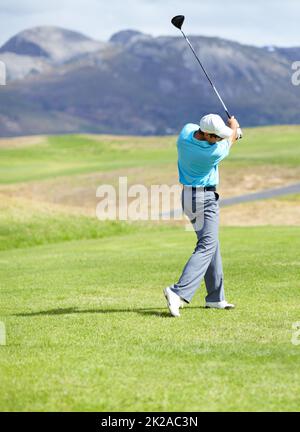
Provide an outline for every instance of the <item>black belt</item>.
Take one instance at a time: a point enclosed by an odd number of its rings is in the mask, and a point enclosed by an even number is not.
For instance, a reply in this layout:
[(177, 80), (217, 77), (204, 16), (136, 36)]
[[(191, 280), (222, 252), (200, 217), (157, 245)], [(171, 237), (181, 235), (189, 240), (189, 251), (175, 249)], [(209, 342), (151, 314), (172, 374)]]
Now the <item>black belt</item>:
[(204, 191), (214, 191), (215, 192), (216, 191), (216, 187), (214, 186), (207, 186), (209, 187), (204, 187)]
[[(200, 187), (199, 188), (204, 190), (205, 191), (214, 191), (214, 192), (216, 191), (216, 187), (214, 186), (209, 186), (205, 187)], [(198, 187), (194, 186), (192, 186), (192, 190), (195, 191)]]

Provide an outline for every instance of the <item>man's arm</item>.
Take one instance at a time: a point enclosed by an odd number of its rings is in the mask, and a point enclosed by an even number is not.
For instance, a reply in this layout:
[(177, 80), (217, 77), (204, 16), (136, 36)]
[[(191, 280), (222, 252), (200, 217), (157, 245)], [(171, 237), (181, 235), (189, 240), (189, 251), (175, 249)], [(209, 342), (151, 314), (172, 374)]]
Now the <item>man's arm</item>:
[(233, 115), (229, 120), (228, 118), (228, 125), (233, 131), (232, 135), (229, 139), (230, 143), (230, 148), (237, 140), (237, 131), (239, 127), (240, 127), (238, 122), (237, 121)]

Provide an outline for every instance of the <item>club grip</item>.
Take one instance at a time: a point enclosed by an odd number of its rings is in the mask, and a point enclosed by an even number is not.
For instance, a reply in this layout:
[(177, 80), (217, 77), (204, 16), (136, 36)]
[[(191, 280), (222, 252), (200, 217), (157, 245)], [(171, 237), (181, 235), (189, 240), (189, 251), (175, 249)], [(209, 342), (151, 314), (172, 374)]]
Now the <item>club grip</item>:
[(240, 127), (239, 129), (238, 127), (237, 132), (237, 139), (242, 139), (243, 137), (243, 133)]

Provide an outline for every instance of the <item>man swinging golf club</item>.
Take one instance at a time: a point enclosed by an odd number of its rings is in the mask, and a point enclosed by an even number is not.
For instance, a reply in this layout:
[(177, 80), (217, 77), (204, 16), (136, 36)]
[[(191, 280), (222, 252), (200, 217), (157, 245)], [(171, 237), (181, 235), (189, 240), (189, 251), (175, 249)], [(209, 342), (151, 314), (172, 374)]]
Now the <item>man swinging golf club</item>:
[(187, 262), (177, 283), (164, 289), (164, 293), (171, 316), (180, 317), (179, 309), (185, 302), (189, 304), (204, 277), (207, 291), (206, 302), (206, 308), (231, 309), (235, 306), (225, 300), (222, 263), (218, 237), (219, 215), (219, 195), (215, 192), (219, 181), (218, 165), (229, 153), (231, 145), (238, 139), (242, 138), (242, 132), (236, 119), (230, 115), (220, 95), (202, 64), (189, 40), (181, 29), (185, 18), (182, 14), (171, 19), (172, 24), (181, 32), (224, 109), (228, 118), (228, 127), (220, 116), (215, 114), (209, 114), (201, 118), (199, 125), (189, 123), (182, 129), (177, 142), (179, 181), (183, 186), (181, 199), (183, 210), (191, 222), (197, 236), (197, 243), (193, 253)]
[(228, 303), (225, 299), (222, 264), (218, 235), (219, 215), (219, 196), (216, 192), (216, 187), (219, 181), (218, 165), (229, 153), (231, 145), (236, 141), (239, 125), (234, 117), (229, 118), (227, 127), (220, 116), (215, 114), (210, 114), (201, 118), (200, 125), (190, 123), (184, 126), (178, 138), (177, 144), (179, 181), (183, 186), (181, 199), (183, 210), (190, 220), (197, 235), (197, 243), (194, 251), (185, 266), (178, 282), (164, 289), (164, 293), (170, 313), (176, 317), (180, 316), (179, 308), (183, 307), (184, 301), (189, 304), (204, 277), (207, 291), (206, 307), (210, 308), (227, 309), (235, 308), (233, 304)]

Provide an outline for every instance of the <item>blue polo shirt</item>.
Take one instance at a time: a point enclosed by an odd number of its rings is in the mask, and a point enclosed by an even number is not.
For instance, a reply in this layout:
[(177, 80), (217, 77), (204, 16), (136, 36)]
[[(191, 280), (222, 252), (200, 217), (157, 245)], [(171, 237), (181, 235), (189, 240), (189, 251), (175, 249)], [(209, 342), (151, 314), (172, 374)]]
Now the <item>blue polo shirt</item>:
[(196, 186), (216, 186), (219, 182), (218, 165), (229, 153), (231, 141), (227, 139), (220, 141), (215, 144), (211, 144), (206, 141), (201, 141), (194, 138), (194, 133), (199, 129), (199, 125), (190, 123), (184, 126), (177, 140), (178, 164), (179, 182), (185, 185)]

